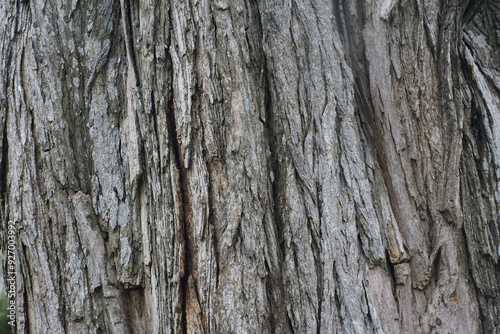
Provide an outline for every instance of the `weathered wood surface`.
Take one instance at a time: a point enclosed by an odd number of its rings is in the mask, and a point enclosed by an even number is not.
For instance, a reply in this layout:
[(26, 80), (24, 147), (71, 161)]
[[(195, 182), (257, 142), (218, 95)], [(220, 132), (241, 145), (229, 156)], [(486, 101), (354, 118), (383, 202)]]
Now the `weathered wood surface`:
[[(0, 178), (2, 230), (10, 219), (18, 227), (18, 333), (500, 333), (500, 5), (498, 1), (432, 0), (301, 1), (186, 0), (110, 1), (2, 0), (0, 4)], [(6, 235), (0, 235), (0, 245), (5, 249)]]

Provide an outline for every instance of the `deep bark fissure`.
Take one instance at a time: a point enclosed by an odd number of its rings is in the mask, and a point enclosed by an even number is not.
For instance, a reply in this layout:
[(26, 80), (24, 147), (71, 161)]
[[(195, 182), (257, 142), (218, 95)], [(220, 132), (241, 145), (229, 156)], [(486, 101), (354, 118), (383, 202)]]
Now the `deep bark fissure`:
[(159, 135), (158, 122), (158, 118), (156, 104), (155, 96), (154, 91), (151, 91), (151, 106), (152, 110), (151, 110), (153, 117), (153, 123), (154, 137), (156, 141), (157, 145), (156, 144), (158, 159), (158, 170), (161, 170), (161, 151)]
[[(185, 167), (181, 148), (180, 137), (177, 130), (175, 115), (174, 96), (169, 102), (169, 109), (167, 115), (167, 124), (171, 146), (173, 156), (178, 175), (178, 184), (174, 185), (178, 194), (179, 201), (177, 204), (179, 215), (179, 228), (180, 242), (182, 246), (180, 264), (180, 269), (179, 296), (181, 315), (181, 322), (180, 327), (183, 333), (188, 333), (188, 319), (192, 298), (196, 298), (196, 291), (189, 291), (196, 288), (196, 258), (194, 240), (194, 233), (192, 213), (187, 170)], [(190, 285), (189, 279), (193, 280), (192, 285)]]
[[(8, 108), (4, 108), (5, 112), (3, 119), (2, 130), (3, 137), (2, 140), (2, 147), (0, 169), (0, 196), (2, 208), (5, 208), (6, 198), (7, 192), (8, 186), (7, 188), (8, 177), (7, 179), (8, 173), (8, 148), (7, 129), (8, 119), (9, 115)], [(0, 209), (1, 215), (0, 217), (6, 217), (3, 219), (4, 223), (7, 219), (8, 213)]]
[(389, 251), (386, 250), (385, 254), (386, 258), (385, 264), (386, 270), (387, 270), (389, 275), (388, 275), (391, 282), (391, 288), (393, 296), (399, 311), (399, 302), (397, 296), (397, 280), (394, 266), (397, 265), (392, 263)]
[[(214, 197), (212, 194), (214, 194), (213, 185), (215, 181), (214, 178), (213, 163), (207, 161), (207, 170), (209, 174), (208, 189), (208, 194), (212, 195), (209, 198), (208, 204), (210, 209), (208, 217), (208, 223), (214, 230), (212, 234), (212, 241), (214, 246), (215, 264), (216, 268), (215, 269), (215, 286), (217, 289), (219, 285), (220, 265), (219, 257), (220, 247), (219, 241), (220, 237), (220, 232), (216, 224), (216, 218), (212, 208), (214, 208)], [(210, 328), (210, 324), (211, 323), (207, 323), (207, 327)], [(210, 322), (210, 318), (206, 321)]]
[[(283, 182), (280, 171), (278, 167), (279, 163), (278, 158), (278, 149), (276, 143), (277, 134), (273, 128), (275, 122), (272, 111), (272, 102), (269, 89), (269, 80), (266, 80), (266, 85), (265, 83), (266, 91), (265, 97), (266, 121), (262, 123), (265, 127), (268, 138), (270, 154), (270, 158), (268, 160), (268, 164), (270, 167), (272, 175), (274, 179), (271, 183), (272, 193), (272, 213), (273, 211), (276, 226), (279, 249), (280, 250), (279, 255), (281, 261), (285, 252), (283, 241), (283, 222), (281, 218), (282, 214), (281, 206), (282, 206), (279, 189), (282, 182)], [(265, 73), (267, 73), (267, 61), (265, 61)]]
[(22, 281), (26, 281), (26, 278), (30, 280), (29, 284), (24, 283), (24, 291), (23, 295), (24, 309), (24, 314), (25, 328), (28, 328), (28, 334), (29, 332), (29, 328), (31, 328), (30, 324), (30, 320), (29, 295), (33, 295), (32, 291), (26, 291), (33, 286), (33, 282), (31, 280), (32, 276), (30, 272), (29, 273), (30, 269), (25, 262), (28, 258), (27, 256), (28, 252), (27, 251), (28, 247), (21, 241), (21, 247), (23, 259), (20, 264), (21, 272), (23, 273), (22, 277)]
[[(318, 285), (317, 289), (318, 299), (318, 324), (317, 333), (320, 334), (321, 330), (322, 314), (322, 310), (324, 290), (324, 271), (323, 264), (321, 260), (321, 252), (320, 246), (315, 241), (314, 243), (318, 249), (317, 255), (320, 258), (316, 259), (317, 265)], [(322, 240), (321, 226), (322, 224), (322, 204), (318, 204), (318, 210), (319, 240)], [(316, 183), (316, 191), (317, 191), (316, 195), (318, 203), (321, 203), (321, 197), (322, 189), (321, 185), (318, 180)]]
[[(264, 127), (269, 147), (270, 154), (267, 160), (267, 167), (269, 165), (271, 182), (271, 212), (276, 226), (277, 257), (280, 263), (283, 263), (286, 250), (284, 239), (284, 222), (282, 218), (283, 214), (282, 209), (283, 205), (280, 190), (284, 183), (283, 177), (280, 171), (279, 151), (277, 143), (279, 135), (275, 127), (277, 127), (277, 121), (273, 112), (273, 108), (271, 90), (271, 83), (269, 73), (268, 62), (266, 56), (262, 54), (263, 61), (264, 95), (265, 121), (260, 120)], [(283, 312), (286, 324), (291, 333), (294, 333), (292, 322), (287, 308), (282, 305), (274, 305), (274, 299), (271, 292), (276, 287), (271, 285), (275, 282), (268, 279), (267, 284), (272, 307)], [(285, 300), (285, 289), (283, 281), (282, 265), (277, 268), (277, 278), (280, 300)], [(271, 316), (271, 324), (275, 326), (274, 316)], [(261, 31), (262, 29), (262, 23), (259, 18), (259, 25)], [(261, 18), (260, 11), (258, 17)]]
[(135, 52), (133, 34), (133, 29), (131, 8), (129, 0), (120, 0), (124, 39), (125, 43), (127, 56), (130, 68), (133, 70), (137, 88), (141, 86), (140, 82), (140, 76), (138, 70)]
[(465, 9), (462, 18), (462, 27), (465, 27), (469, 22), (473, 20), (474, 17), (488, 1), (489, 0), (470, 0)]

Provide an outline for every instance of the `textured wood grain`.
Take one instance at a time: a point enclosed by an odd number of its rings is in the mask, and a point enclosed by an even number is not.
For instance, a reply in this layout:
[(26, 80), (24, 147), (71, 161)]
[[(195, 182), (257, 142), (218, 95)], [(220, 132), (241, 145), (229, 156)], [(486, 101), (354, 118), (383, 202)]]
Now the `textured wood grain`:
[[(18, 270), (17, 333), (500, 333), (500, 51), (499, 44), (500, 8), (498, 1), (412, 1), (408, 0), (328, 1), (175, 0), (111, 1), (4, 0), (0, 4), (0, 117), (2, 228), (6, 232), (8, 220), (16, 222)], [(0, 246), (6, 249), (6, 234), (1, 233)]]

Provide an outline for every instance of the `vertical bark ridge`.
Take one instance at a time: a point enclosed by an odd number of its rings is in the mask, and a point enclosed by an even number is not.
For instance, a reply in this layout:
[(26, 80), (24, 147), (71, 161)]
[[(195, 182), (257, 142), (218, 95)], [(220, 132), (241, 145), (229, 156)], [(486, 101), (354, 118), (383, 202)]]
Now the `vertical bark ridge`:
[(499, 195), (498, 82), (498, 38), (492, 33), (499, 20), (497, 1), (464, 2), (416, 1), (260, 1), (238, 0), (143, 1), (113, 0), (62, 3), (52, 0), (9, 1), (0, 7), (0, 73), (1, 185), (4, 221), (15, 220), (19, 230), (19, 332), (138, 333), (333, 333), (486, 333), (498, 331)]
[[(410, 245), (410, 264), (421, 263), (425, 275), (419, 278), (413, 275), (413, 280), (420, 281), (414, 288), (432, 291), (432, 301), (440, 294), (453, 301), (452, 305), (457, 305), (457, 295), (467, 299), (475, 300), (475, 294), (470, 284), (461, 278), (468, 273), (461, 234), (462, 212), (468, 212), (467, 208), (460, 208), (458, 185), (461, 145), (461, 124), (463, 117), (462, 96), (458, 88), (463, 80), (456, 68), (460, 68), (457, 52), (461, 38), (460, 16), (464, 7), (441, 7), (428, 1), (424, 5), (411, 4), (417, 7), (416, 11), (409, 6), (408, 16), (403, 8), (394, 5), (387, 17), (385, 28), (387, 32), (376, 36), (391, 35), (391, 30), (398, 31), (399, 40), (393, 36), (387, 44), (388, 54), (377, 58), (377, 52), (384, 52), (384, 43), (373, 42), (373, 37), (365, 38), (362, 46), (355, 46), (351, 50), (366, 50), (368, 63), (366, 72), (358, 63), (363, 56), (351, 55), (351, 63), (357, 77), (361, 78), (360, 91), (368, 91), (362, 86), (374, 86), (370, 81), (377, 81), (377, 68), (389, 58), (391, 63), (390, 73), (393, 84), (391, 99), (384, 98), (380, 92), (388, 92), (388, 88), (372, 89), (370, 103), (363, 103), (363, 93), (359, 95), (360, 105), (375, 104), (375, 108), (369, 107), (365, 109), (374, 111), (375, 147), (378, 152), (378, 161), (385, 174), (384, 181), (389, 189), (392, 207), (395, 212), (410, 205), (397, 204), (401, 199), (401, 190), (407, 188), (415, 203), (418, 219), (412, 225), (424, 227), (423, 233), (404, 236), (405, 244), (409, 239), (429, 239), (427, 255), (419, 255), (424, 261), (416, 261), (415, 250), (424, 249), (420, 246)], [(448, 306), (428, 305), (420, 325), (429, 330), (443, 330), (452, 320), (442, 321), (449, 316)], [(416, 136), (418, 145), (415, 149), (412, 145), (396, 144), (397, 155), (393, 154), (384, 133), (397, 134), (399, 125), (393, 121), (400, 117), (405, 131), (405, 136)], [(409, 307), (402, 291), (407, 288), (398, 283), (399, 307), (402, 321), (401, 327), (408, 332), (414, 331), (418, 320), (407, 322), (415, 313), (415, 308)], [(468, 329), (460, 329), (465, 332), (477, 330), (477, 313), (469, 310), (459, 300), (457, 314), (468, 321)], [(423, 68), (423, 72), (439, 74), (439, 86), (432, 86), (427, 78), (435, 76), (427, 73), (421, 79), (419, 73), (411, 71), (416, 58), (419, 63), (427, 54), (432, 58)], [(365, 15), (361, 13), (349, 12), (347, 24), (354, 28)], [(404, 93), (397, 93), (401, 83), (419, 81), (424, 79), (425, 84), (418, 85), (418, 93), (414, 95), (412, 84), (404, 84)], [(404, 172), (401, 177), (389, 163), (399, 160), (390, 157), (398, 157), (403, 167)], [(396, 281), (402, 281), (397, 277), (406, 264), (394, 260), (390, 257), (395, 269)], [(396, 116), (391, 119), (391, 105), (393, 97), (398, 105)], [(442, 17), (448, 24), (437, 25), (436, 12), (443, 11)], [(439, 118), (432, 118), (430, 110), (437, 107), (442, 111)], [(397, 222), (404, 235), (411, 225), (405, 227), (400, 215)], [(415, 19), (415, 12), (425, 17), (425, 21), (412, 22), (410, 16)], [(425, 35), (421, 36), (412, 24), (422, 25)], [(410, 186), (399, 186), (394, 182), (400, 177)], [(438, 324), (431, 318), (430, 313), (440, 314)], [(365, 6), (365, 12), (379, 9), (375, 6)], [(437, 146), (431, 136), (438, 136), (442, 139)], [(402, 102), (407, 95), (415, 97), (412, 101)], [(420, 47), (407, 53), (412, 44)], [(436, 163), (445, 167), (446, 172), (441, 172)], [(359, 43), (364, 38), (354, 39), (350, 43)], [(407, 153), (410, 157), (411, 164), (405, 162)], [(424, 158), (428, 153), (432, 156), (431, 160)], [(436, 281), (447, 288), (435, 286)], [(411, 181), (411, 169), (416, 181)], [(373, 26), (380, 27), (376, 18)], [(436, 192), (445, 196), (434, 197)], [(407, 110), (412, 110), (412, 114), (406, 115)], [(389, 123), (389, 131), (383, 129)], [(432, 70), (433, 65), (441, 70)], [(376, 64), (370, 67), (370, 60)], [(414, 101), (421, 101), (414, 107)], [(379, 115), (377, 109), (384, 110)], [(418, 172), (417, 165), (423, 170)], [(412, 191), (412, 182), (416, 185)], [(400, 15), (407, 18), (401, 20)], [(433, 175), (431, 180), (427, 175)]]
[(464, 233), (470, 265), (471, 276), (476, 288), (483, 332), (497, 332), (500, 327), (498, 312), (490, 307), (498, 303), (500, 290), (499, 283), (500, 244), (498, 236), (499, 229), (499, 207), (498, 203), (500, 183), (498, 156), (500, 156), (498, 131), (500, 107), (497, 99), (500, 92), (498, 81), (492, 76), (500, 71), (498, 37), (490, 34), (490, 29), (500, 23), (500, 6), (495, 2), (489, 2), (481, 8), (476, 8), (477, 15), (463, 15), (469, 19), (464, 28), (462, 56), (462, 67), (467, 87), (464, 102), (466, 113), (464, 123), (464, 153), (461, 160), (461, 179), (462, 203), (465, 212), (471, 212), (471, 215), (464, 215)]

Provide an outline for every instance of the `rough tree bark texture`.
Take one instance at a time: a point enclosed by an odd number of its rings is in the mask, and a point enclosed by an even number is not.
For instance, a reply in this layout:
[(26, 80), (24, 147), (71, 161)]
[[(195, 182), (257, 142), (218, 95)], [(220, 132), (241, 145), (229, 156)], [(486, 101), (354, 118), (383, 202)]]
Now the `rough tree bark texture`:
[[(72, 0), (2, 0), (0, 4), (0, 118), (2, 225), (5, 232), (9, 220), (16, 222), (18, 268), (17, 333), (500, 333), (500, 4), (492, 0), (290, 0), (171, 0)], [(6, 235), (1, 235), (2, 249), (6, 248)]]

